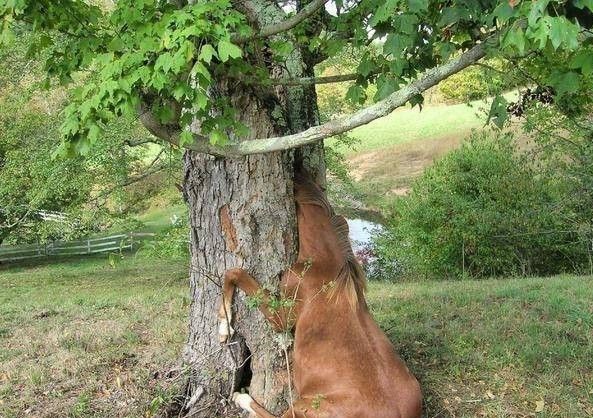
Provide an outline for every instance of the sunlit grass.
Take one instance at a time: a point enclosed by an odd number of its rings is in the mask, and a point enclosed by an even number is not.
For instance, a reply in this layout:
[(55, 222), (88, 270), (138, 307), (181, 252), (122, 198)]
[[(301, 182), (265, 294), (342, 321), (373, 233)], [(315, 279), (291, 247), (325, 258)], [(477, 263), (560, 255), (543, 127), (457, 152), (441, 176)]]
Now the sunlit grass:
[[(187, 265), (171, 261), (127, 258), (113, 269), (103, 257), (60, 264), (23, 266), (0, 272), (0, 417), (38, 416), (125, 417), (146, 416), (155, 400), (166, 399), (176, 387), (161, 375), (174, 364), (181, 352), (187, 333), (188, 296)], [(368, 296), (371, 309), (380, 324), (421, 382), (426, 402), (426, 417), (593, 417), (593, 280), (589, 277), (559, 276), (548, 278), (386, 284), (371, 283)]]

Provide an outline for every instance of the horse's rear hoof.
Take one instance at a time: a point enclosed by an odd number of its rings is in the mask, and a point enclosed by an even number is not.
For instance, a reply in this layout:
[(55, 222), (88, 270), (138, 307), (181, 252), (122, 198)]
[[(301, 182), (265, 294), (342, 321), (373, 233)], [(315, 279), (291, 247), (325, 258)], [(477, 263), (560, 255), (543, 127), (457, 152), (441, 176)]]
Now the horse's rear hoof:
[(229, 325), (228, 321), (222, 319), (219, 323), (218, 335), (219, 341), (222, 344), (229, 342), (234, 334), (234, 329)]

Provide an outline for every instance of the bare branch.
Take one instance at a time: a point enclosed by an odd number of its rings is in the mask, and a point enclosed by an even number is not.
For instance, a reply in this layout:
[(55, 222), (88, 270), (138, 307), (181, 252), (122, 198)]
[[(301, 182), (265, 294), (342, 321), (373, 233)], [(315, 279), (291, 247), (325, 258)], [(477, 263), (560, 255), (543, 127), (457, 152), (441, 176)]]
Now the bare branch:
[(137, 140), (132, 139), (128, 139), (124, 141), (124, 144), (130, 147), (134, 147), (146, 144), (152, 143), (156, 143), (157, 142), (153, 139), (135, 139)]
[(257, 33), (249, 37), (243, 37), (235, 36), (231, 39), (236, 43), (243, 43), (255, 39), (259, 39), (268, 37), (285, 32), (293, 28), (311, 16), (326, 4), (330, 0), (314, 0), (293, 16), (281, 22), (264, 27)]
[(315, 77), (308, 77), (289, 79), (290, 78), (282, 79), (282, 78), (270, 80), (271, 84), (277, 85), (292, 86), (298, 86), (316, 84), (326, 84), (343, 82), (356, 80), (362, 75), (353, 73), (352, 74), (336, 75), (331, 76)]
[(298, 86), (303, 86), (315, 84), (326, 84), (344, 82), (357, 80), (362, 75), (354, 73), (349, 74), (327, 76), (315, 77), (280, 78), (262, 79), (254, 77), (246, 77), (242, 76), (234, 77), (234, 79), (247, 83), (253, 84), (264, 85)]
[[(209, 143), (208, 139), (201, 135), (194, 135), (194, 142), (183, 146), (194, 151), (225, 157), (266, 153), (291, 149), (316, 142), (351, 130), (364, 125), (389, 114), (406, 103), (415, 96), (436, 85), (441, 81), (475, 63), (485, 56), (485, 44), (481, 43), (443, 65), (435, 67), (425, 72), (421, 77), (382, 100), (345, 118), (332, 121), (306, 130), (296, 134), (279, 137), (258, 139), (228, 144), (223, 147), (216, 146)], [(144, 122), (153, 128), (150, 132), (178, 146), (180, 131), (161, 126), (156, 128), (153, 124), (157, 122), (151, 116), (146, 116)]]

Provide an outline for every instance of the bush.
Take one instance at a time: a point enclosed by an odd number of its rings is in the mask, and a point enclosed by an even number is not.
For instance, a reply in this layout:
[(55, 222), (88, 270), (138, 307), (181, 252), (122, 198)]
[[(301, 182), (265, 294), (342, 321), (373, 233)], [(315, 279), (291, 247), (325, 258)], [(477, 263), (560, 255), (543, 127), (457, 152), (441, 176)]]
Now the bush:
[(439, 84), (438, 89), (446, 101), (456, 103), (461, 103), (485, 98), (510, 88), (509, 80), (506, 80), (502, 73), (495, 71), (503, 68), (502, 63), (493, 62), (488, 63), (495, 69), (491, 70), (487, 68), (475, 66), (470, 67), (448, 78)]
[(189, 252), (189, 221), (187, 215), (180, 217), (174, 214), (171, 218), (171, 225), (158, 232), (153, 241), (141, 248), (140, 254), (149, 258), (174, 259), (187, 259)]
[(526, 274), (548, 274), (573, 269), (575, 261), (583, 259), (582, 246), (566, 246), (566, 242), (579, 240), (561, 233), (546, 233), (550, 231), (562, 231), (568, 228), (559, 212), (550, 187), (539, 175), (534, 165), (523, 155), (519, 154), (509, 137), (482, 135), (476, 135), (426, 170), (423, 176), (416, 181), (406, 197), (398, 199), (390, 227), (375, 239), (375, 251), (379, 258), (398, 260), (408, 274), (433, 278), (447, 278), (468, 275), (472, 277)]

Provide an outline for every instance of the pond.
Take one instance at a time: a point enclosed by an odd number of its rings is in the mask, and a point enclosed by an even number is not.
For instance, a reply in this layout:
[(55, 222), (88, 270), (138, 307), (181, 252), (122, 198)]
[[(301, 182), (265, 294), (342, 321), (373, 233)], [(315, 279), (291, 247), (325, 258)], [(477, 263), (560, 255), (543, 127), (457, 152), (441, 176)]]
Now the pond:
[(373, 233), (382, 231), (384, 228), (382, 225), (369, 221), (361, 219), (347, 219), (350, 231), (350, 238), (352, 242), (352, 246), (354, 251), (356, 251), (367, 246), (371, 243), (371, 238)]

